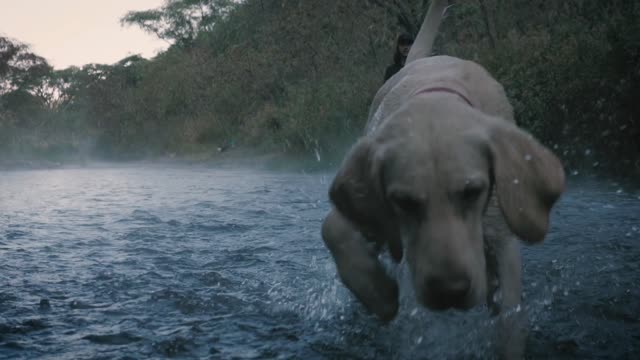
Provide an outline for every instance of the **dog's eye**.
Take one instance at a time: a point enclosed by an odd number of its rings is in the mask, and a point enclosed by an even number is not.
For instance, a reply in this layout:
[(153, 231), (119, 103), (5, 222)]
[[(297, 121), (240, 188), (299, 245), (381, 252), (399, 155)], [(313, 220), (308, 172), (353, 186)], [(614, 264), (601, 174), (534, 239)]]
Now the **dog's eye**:
[(400, 210), (406, 213), (411, 214), (419, 214), (422, 210), (422, 206), (421, 202), (417, 199), (405, 194), (391, 194), (390, 199), (394, 206)]
[(464, 189), (462, 192), (462, 196), (464, 200), (470, 202), (478, 199), (479, 197), (482, 193), (484, 189), (484, 187), (480, 185), (474, 184), (468, 184)]

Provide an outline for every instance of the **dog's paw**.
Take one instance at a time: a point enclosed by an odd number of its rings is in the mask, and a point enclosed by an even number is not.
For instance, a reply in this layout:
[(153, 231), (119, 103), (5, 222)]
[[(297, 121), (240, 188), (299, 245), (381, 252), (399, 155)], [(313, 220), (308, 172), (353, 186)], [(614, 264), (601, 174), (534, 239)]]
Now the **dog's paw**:
[(398, 313), (399, 305), (399, 289), (396, 281), (387, 274), (381, 266), (377, 266), (372, 275), (367, 277), (366, 282), (366, 289), (360, 289), (364, 291), (354, 291), (357, 297), (364, 305), (368, 310), (379, 318), (384, 322), (388, 322), (394, 319)]

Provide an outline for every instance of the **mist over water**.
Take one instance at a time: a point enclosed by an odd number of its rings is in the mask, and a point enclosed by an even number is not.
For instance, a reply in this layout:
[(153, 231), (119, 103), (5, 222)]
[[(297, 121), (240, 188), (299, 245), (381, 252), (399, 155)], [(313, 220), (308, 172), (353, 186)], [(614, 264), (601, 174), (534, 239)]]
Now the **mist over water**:
[[(319, 236), (320, 224), (329, 207), (326, 192), (333, 173), (306, 174), (242, 169), (217, 169), (200, 166), (111, 167), (0, 172), (0, 358), (21, 359), (54, 358), (84, 359), (181, 358), (357, 358), (427, 359), (491, 358), (493, 320), (482, 307), (468, 312), (433, 313), (415, 305), (405, 268), (395, 268), (401, 284), (402, 306), (399, 317), (386, 326), (365, 313), (336, 277), (335, 267)], [(551, 232), (542, 246), (523, 247), (525, 303), (530, 325), (527, 353), (530, 358), (632, 358), (640, 349), (640, 196), (638, 189), (608, 180), (586, 179), (575, 176), (569, 178), (569, 189), (553, 213)]]

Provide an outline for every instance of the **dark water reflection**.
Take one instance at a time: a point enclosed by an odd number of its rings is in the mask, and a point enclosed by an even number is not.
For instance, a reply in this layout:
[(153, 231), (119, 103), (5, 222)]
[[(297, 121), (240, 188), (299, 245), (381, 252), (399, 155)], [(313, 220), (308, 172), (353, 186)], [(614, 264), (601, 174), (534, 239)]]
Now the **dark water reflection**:
[[(209, 169), (202, 167), (109, 168), (0, 172), (0, 358), (34, 358), (106, 359), (177, 357), (194, 358), (490, 358), (492, 320), (482, 308), (466, 313), (431, 313), (418, 308), (404, 285), (401, 315), (386, 327), (364, 313), (337, 280), (334, 267), (319, 237), (319, 224), (328, 207), (326, 191), (331, 174), (274, 173), (265, 171)], [(636, 188), (604, 180), (571, 179), (570, 188), (555, 212), (552, 230), (545, 244), (524, 249), (526, 303), (532, 330), (528, 342), (529, 358), (633, 358), (640, 347), (640, 194)], [(406, 280), (405, 271), (399, 270), (401, 280)]]

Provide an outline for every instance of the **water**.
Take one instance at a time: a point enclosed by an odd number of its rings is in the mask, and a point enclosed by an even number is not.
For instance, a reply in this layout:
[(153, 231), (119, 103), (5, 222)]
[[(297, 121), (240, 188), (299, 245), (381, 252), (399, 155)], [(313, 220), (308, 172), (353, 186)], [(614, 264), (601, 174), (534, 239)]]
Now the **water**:
[[(336, 278), (334, 266), (318, 235), (321, 220), (328, 209), (326, 190), (332, 174), (277, 173), (259, 170), (210, 169), (205, 167), (151, 166), (0, 172), (0, 358), (39, 359), (230, 358), (258, 358), (447, 359), (491, 357), (493, 321), (482, 308), (464, 313), (455, 312), (433, 313), (417, 307), (406, 284), (406, 270), (398, 269), (403, 295), (400, 316), (386, 327), (365, 313)], [(552, 231), (543, 245), (524, 249), (524, 284), (527, 310), (531, 329), (527, 345), (528, 358), (632, 358), (640, 349), (640, 193), (607, 180), (572, 180), (570, 189), (554, 212)]]

